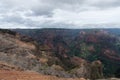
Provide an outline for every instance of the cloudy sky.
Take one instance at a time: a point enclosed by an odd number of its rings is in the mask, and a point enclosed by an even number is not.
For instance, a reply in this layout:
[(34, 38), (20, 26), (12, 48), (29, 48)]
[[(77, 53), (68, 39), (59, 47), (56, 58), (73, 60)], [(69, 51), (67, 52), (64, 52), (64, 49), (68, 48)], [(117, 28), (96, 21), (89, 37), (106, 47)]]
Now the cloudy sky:
[(120, 28), (120, 0), (0, 0), (0, 28), (107, 28), (107, 27), (111, 28), (116, 27), (116, 28)]

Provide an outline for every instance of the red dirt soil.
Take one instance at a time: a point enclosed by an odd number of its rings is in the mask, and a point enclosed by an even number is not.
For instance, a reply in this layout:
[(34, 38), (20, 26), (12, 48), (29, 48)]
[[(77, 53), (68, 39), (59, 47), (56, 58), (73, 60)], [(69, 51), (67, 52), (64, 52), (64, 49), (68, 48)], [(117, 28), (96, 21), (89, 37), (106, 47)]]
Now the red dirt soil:
[(78, 79), (66, 78), (60, 78), (53, 76), (42, 75), (38, 73), (34, 72), (30, 72), (16, 71), (10, 71), (0, 70), (0, 80), (86, 80), (83, 78)]

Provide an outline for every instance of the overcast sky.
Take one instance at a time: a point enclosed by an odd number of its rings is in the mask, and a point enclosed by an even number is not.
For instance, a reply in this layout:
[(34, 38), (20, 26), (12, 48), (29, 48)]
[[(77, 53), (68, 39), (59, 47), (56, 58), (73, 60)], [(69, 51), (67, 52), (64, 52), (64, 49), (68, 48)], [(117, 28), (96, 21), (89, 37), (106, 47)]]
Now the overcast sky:
[(116, 28), (120, 28), (120, 0), (0, 0), (0, 28), (107, 28), (107, 27), (111, 28), (116, 27)]

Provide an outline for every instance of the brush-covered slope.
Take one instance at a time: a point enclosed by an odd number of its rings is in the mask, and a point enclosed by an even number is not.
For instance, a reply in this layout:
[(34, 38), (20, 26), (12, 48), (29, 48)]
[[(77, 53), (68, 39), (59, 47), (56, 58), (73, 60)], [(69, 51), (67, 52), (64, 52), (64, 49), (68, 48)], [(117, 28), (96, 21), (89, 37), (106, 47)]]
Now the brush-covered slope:
[(9, 64), (13, 66), (16, 66), (23, 70), (37, 70), (37, 67), (41, 66), (39, 61), (37, 59), (35, 55), (35, 54), (37, 50), (35, 43), (36, 42), (31, 39), (31, 38), (24, 36), (22, 36), (18, 34), (15, 32), (14, 32), (7, 30), (0, 30), (0, 63), (3, 63), (1, 64), (0, 65), (2, 65), (4, 63)]
[(46, 37), (45, 39), (43, 38), (44, 36), (45, 35), (39, 35), (39, 38), (44, 40), (43, 41), (43, 42), (38, 43), (31, 38), (26, 36), (21, 35), (16, 32), (15, 32), (8, 30), (2, 30), (1, 28), (0, 33), (0, 45), (1, 43), (0, 50), (0, 70), (13, 71), (33, 71), (48, 75), (51, 75), (61, 77), (70, 77), (88, 78), (95, 79), (99, 78), (103, 78), (102, 68), (102, 64), (101, 61), (97, 60), (92, 61), (90, 62), (83, 58), (78, 56), (72, 56), (69, 54), (70, 48), (67, 44), (68, 43), (64, 42), (62, 37), (58, 36), (52, 36), (54, 37), (49, 36), (45, 36)]
[(89, 62), (93, 62), (94, 61), (99, 60), (102, 62), (103, 66), (103, 71), (105, 76), (115, 76), (119, 77), (120, 76), (119, 72), (120, 72), (120, 36), (120, 29), (103, 29), (101, 30), (97, 29), (93, 29), (89, 30), (89, 29), (82, 30), (76, 29), (77, 30), (67, 29), (35, 29), (31, 30), (27, 29), (29, 30), (15, 30), (15, 31), (25, 35), (27, 35), (31, 37), (36, 40), (39, 44), (40, 45), (39, 49), (46, 52), (46, 51), (50, 52), (50, 51), (55, 53), (55, 54), (62, 62), (62, 66), (66, 69), (70, 70), (79, 65), (80, 62), (84, 60)]

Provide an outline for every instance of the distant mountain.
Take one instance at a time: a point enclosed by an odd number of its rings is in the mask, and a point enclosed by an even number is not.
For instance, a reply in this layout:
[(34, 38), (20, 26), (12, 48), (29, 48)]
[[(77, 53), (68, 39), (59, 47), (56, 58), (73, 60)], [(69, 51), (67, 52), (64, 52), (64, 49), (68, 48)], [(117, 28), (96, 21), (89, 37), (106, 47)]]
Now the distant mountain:
[[(20, 33), (24, 35), (30, 36), (31, 37), (39, 43), (40, 47), (39, 49), (45, 51), (54, 51), (61, 61), (64, 62), (63, 64), (71, 69), (78, 64), (73, 65), (73, 63), (75, 62), (71, 63), (66, 62), (67, 60), (64, 61), (65, 58), (69, 58), (69, 57), (73, 59), (74, 57), (77, 57), (89, 61), (87, 62), (91, 62), (94, 61), (99, 60), (103, 63), (103, 67), (104, 75), (107, 76), (113, 76), (118, 75), (120, 74), (115, 72), (118, 72), (120, 69), (120, 33), (120, 29), (51, 29), (47, 28), (49, 29), (19, 29), (13, 30)], [(73, 61), (75, 60), (71, 60)], [(77, 63), (76, 61), (75, 63)], [(68, 65), (69, 64), (71, 65)], [(74, 66), (71, 66), (72, 65)]]

